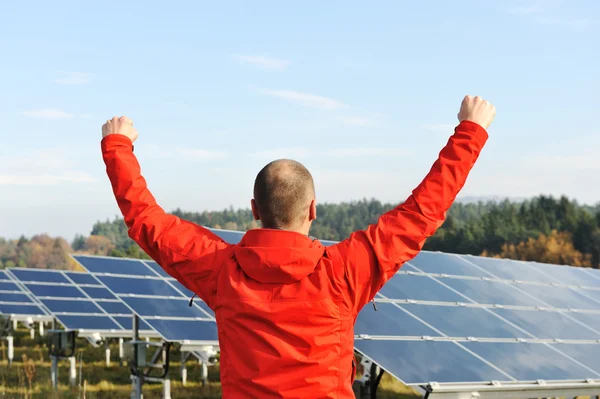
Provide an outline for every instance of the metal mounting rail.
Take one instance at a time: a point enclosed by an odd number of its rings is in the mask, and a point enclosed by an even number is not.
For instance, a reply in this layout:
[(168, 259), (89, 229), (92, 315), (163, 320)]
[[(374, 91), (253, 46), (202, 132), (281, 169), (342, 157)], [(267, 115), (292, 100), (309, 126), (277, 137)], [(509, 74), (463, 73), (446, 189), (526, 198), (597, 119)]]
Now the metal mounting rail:
[(504, 382), (492, 381), (486, 384), (472, 384), (442, 383), (430, 382), (428, 385), (420, 386), (426, 393), (424, 399), (517, 399), (563, 397), (590, 396), (596, 396), (600, 394), (600, 380), (586, 379), (588, 380), (550, 381), (539, 380), (534, 382)]

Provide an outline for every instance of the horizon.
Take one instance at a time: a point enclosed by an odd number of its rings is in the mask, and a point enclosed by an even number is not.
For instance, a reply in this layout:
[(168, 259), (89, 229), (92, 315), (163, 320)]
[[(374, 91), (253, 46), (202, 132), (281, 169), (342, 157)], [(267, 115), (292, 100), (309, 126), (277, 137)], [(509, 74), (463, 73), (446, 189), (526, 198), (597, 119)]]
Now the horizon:
[[(0, 40), (7, 61), (0, 66), (0, 116), (3, 122), (0, 150), (0, 184), (1, 190), (0, 237), (10, 238), (45, 233), (72, 239), (77, 234), (88, 235), (94, 222), (120, 215), (100, 156), (101, 123), (117, 114), (131, 117), (140, 133), (135, 152), (151, 191), (165, 210), (248, 209), (255, 175), (269, 160), (286, 157), (302, 161), (314, 175), (319, 203), (339, 203), (374, 197), (385, 204), (404, 200), (424, 177), (454, 129), (460, 102), (466, 94), (483, 96), (497, 107), (497, 116), (489, 131), (489, 140), (459, 197), (533, 197), (539, 195), (565, 196), (592, 207), (600, 201), (600, 185), (593, 184), (600, 172), (600, 129), (597, 124), (600, 53), (596, 51), (600, 17), (600, 4), (592, 0), (566, 1), (509, 0), (502, 2), (463, 1), (430, 5), (384, 1), (375, 6), (357, 2), (284, 4), (198, 4), (185, 1), (181, 7), (139, 1), (76, 5), (66, 1), (32, 5), (15, 2), (6, 5)], [(112, 20), (114, 9), (119, 11), (118, 28), (98, 26), (98, 21)]]

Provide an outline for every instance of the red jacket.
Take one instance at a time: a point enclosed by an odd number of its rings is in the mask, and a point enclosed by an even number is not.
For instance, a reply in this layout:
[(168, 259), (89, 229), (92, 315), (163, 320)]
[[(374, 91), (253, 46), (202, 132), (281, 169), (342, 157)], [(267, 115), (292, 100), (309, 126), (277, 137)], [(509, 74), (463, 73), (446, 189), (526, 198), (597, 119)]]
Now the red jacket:
[(428, 238), (442, 225), (447, 211), (464, 184), (488, 137), (484, 129), (473, 122), (461, 122), (426, 177), (404, 203), (381, 216), (378, 221), (337, 244), (328, 247), (299, 233), (278, 230), (258, 229), (248, 231), (238, 245), (228, 244), (207, 229), (166, 213), (156, 202), (146, 185), (129, 139), (120, 135), (108, 135), (102, 142), (103, 157), (116, 199), (129, 229), (129, 236), (171, 275), (195, 293), (215, 311), (221, 355), (221, 379), (224, 398), (328, 398), (347, 399), (354, 398), (351, 385), (354, 378), (353, 326), (358, 313), (406, 261), (416, 256)]

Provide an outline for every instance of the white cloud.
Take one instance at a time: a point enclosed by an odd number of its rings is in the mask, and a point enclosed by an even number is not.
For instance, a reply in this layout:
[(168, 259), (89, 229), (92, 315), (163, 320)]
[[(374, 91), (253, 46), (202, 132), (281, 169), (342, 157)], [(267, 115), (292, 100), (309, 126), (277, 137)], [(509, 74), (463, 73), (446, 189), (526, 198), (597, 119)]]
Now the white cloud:
[(423, 127), (421, 128), (432, 131), (442, 133), (452, 134), (453, 133), (456, 126), (455, 125), (447, 124), (426, 124), (421, 126)]
[(31, 118), (42, 119), (56, 120), (65, 119), (71, 119), (75, 117), (74, 115), (58, 109), (50, 108), (46, 108), (42, 109), (38, 109), (23, 111), (22, 114), (26, 116)]
[(62, 76), (55, 79), (54, 78), (54, 82), (58, 84), (71, 85), (80, 85), (89, 83), (93, 79), (94, 75), (90, 73), (72, 72), (62, 72), (61, 74)]
[(279, 98), (308, 107), (316, 108), (326, 110), (334, 110), (348, 107), (348, 105), (333, 99), (321, 96), (305, 93), (289, 90), (277, 90), (265, 89), (261, 91), (264, 94)]
[(358, 157), (381, 156), (406, 156), (406, 151), (397, 148), (375, 147), (341, 148), (319, 151), (313, 148), (301, 147), (292, 147), (290, 148), (284, 148), (262, 151), (249, 154), (250, 156), (262, 158), (277, 159), (285, 158), (298, 159), (313, 157), (324, 158), (341, 158)]
[[(559, 2), (547, 2), (537, 1), (507, 9), (508, 13), (524, 18), (528, 18), (533, 22), (544, 25), (553, 25), (562, 26), (579, 31), (583, 31), (592, 26), (598, 23), (598, 21), (585, 18), (572, 18), (565, 16), (566, 12), (560, 9), (560, 5)], [(549, 16), (550, 13), (554, 14), (556, 16)]]
[(292, 62), (289, 60), (281, 59), (267, 56), (257, 55), (235, 55), (231, 57), (239, 63), (250, 64), (263, 69), (272, 70), (282, 70), (287, 68)]
[(58, 149), (46, 149), (27, 154), (14, 155), (6, 157), (2, 157), (0, 161), (0, 185), (49, 185), (68, 182), (91, 182), (95, 180), (86, 173), (78, 170), (69, 159), (64, 150)]
[(199, 160), (213, 160), (224, 159), (228, 157), (228, 153), (220, 151), (215, 151), (200, 149), (179, 149), (177, 152), (181, 155), (190, 159)]
[(364, 127), (371, 126), (374, 124), (374, 121), (370, 119), (361, 117), (341, 117), (339, 118), (338, 118), (344, 125)]

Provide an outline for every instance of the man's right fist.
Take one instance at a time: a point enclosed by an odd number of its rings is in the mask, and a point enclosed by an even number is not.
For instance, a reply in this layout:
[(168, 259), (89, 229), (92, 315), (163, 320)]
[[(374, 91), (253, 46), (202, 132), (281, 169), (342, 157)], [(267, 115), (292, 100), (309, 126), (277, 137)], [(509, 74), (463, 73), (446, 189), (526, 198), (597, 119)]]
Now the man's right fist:
[(459, 122), (467, 120), (478, 124), (485, 129), (488, 129), (492, 122), (496, 114), (496, 109), (492, 104), (484, 100), (480, 96), (473, 97), (468, 95), (463, 99), (458, 116)]
[(111, 134), (120, 134), (125, 136), (129, 138), (133, 142), (137, 139), (139, 135), (137, 131), (133, 126), (133, 121), (125, 116), (119, 118), (115, 116), (111, 120), (107, 120), (105, 124), (102, 127), (102, 138), (103, 138)]

